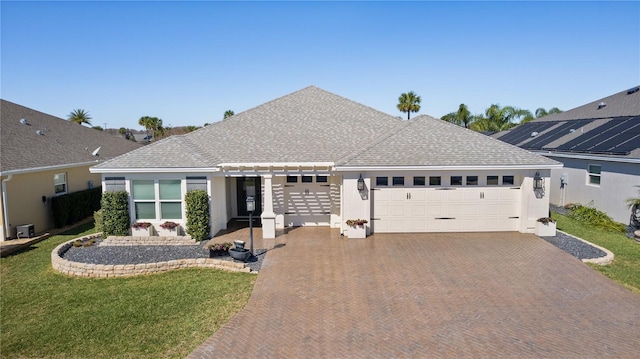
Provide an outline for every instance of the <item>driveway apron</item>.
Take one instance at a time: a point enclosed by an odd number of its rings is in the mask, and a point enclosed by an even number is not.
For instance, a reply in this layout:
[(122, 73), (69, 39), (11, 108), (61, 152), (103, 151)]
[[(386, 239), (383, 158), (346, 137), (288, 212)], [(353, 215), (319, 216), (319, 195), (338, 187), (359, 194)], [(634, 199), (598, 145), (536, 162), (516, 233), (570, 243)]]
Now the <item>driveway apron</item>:
[(248, 305), (192, 353), (191, 358), (393, 358), (496, 357), (640, 357), (640, 297), (607, 278), (583, 263), (534, 235), (517, 233), (415, 234), (377, 234), (364, 239), (349, 239), (329, 228), (295, 228), (277, 239), (264, 261)]

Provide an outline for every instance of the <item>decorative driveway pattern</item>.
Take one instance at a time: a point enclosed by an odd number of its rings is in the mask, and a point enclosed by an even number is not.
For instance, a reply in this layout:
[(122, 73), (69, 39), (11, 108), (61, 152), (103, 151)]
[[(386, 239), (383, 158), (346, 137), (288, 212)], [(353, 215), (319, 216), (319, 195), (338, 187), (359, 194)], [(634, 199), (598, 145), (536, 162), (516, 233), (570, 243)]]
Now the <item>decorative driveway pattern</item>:
[(191, 354), (192, 358), (412, 358), (481, 357), (557, 357), (572, 358), (595, 357), (640, 357), (640, 297), (612, 281), (563, 251), (533, 235), (513, 233), (423, 234), (377, 234), (364, 239), (349, 239), (340, 236), (336, 230), (309, 227), (295, 229), (271, 242), (275, 248), (267, 254), (251, 297), (245, 308)]

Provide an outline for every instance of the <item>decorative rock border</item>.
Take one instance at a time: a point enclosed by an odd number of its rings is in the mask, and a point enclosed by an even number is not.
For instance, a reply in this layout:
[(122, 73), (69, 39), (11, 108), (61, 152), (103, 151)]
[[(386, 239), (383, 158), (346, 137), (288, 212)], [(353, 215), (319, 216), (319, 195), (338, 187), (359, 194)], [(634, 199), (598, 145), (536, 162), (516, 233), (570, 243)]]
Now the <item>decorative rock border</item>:
[[(92, 235), (76, 238), (58, 245), (51, 253), (51, 260), (53, 269), (67, 275), (83, 277), (98, 278), (126, 277), (164, 272), (175, 269), (199, 267), (220, 269), (230, 271), (250, 273), (250, 268), (243, 263), (238, 263), (225, 260), (210, 258), (195, 258), (174, 260), (152, 263), (117, 265), (95, 264), (75, 262), (64, 259), (62, 255), (72, 246), (74, 241), (80, 239), (88, 239), (100, 237), (100, 233)], [(121, 244), (124, 245), (135, 245), (133, 244)]]
[(109, 236), (101, 242), (100, 246), (128, 246), (151, 245), (198, 245), (200, 244), (189, 236), (161, 237), (157, 236)]
[(607, 265), (611, 263), (614, 259), (614, 255), (612, 252), (605, 248), (597, 245), (575, 236), (562, 231), (558, 230), (558, 232), (564, 233), (564, 234), (575, 238), (581, 241), (606, 253), (606, 255), (602, 257), (582, 259), (582, 262), (587, 263), (591, 263), (601, 265)]

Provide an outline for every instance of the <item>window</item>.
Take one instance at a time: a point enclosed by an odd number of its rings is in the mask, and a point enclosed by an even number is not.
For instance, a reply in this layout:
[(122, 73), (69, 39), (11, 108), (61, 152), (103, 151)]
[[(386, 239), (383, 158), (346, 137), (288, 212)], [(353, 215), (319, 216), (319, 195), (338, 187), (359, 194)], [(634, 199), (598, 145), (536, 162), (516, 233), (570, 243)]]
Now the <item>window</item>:
[(393, 186), (404, 186), (404, 177), (394, 177), (392, 178), (393, 184)]
[(413, 177), (413, 185), (416, 186), (425, 186), (426, 182), (425, 181), (425, 177), (423, 176), (421, 177)]
[(514, 176), (503, 176), (502, 183), (504, 185), (514, 185)]
[(297, 183), (298, 181), (298, 177), (296, 176), (287, 176), (286, 182), (289, 183)]
[(477, 186), (478, 184), (478, 176), (467, 176), (466, 179), (466, 185), (471, 186)]
[(439, 176), (433, 176), (429, 177), (429, 185), (432, 186), (440, 186), (441, 184), (441, 177)]
[(487, 176), (487, 185), (498, 185), (499, 183), (499, 176), (495, 176), (491, 175), (493, 176)]
[(132, 196), (134, 201), (135, 213), (136, 219), (156, 219), (155, 202), (155, 197), (154, 180), (134, 180), (132, 183)]
[[(158, 180), (157, 187), (155, 180), (134, 180), (132, 183), (132, 195), (134, 202), (136, 220), (157, 220), (182, 219), (182, 197), (181, 180)], [(159, 209), (159, 219), (157, 212)]]
[(189, 192), (195, 190), (202, 190), (207, 191), (207, 180), (206, 176), (198, 176), (196, 177), (186, 177), (186, 191)]
[(317, 176), (316, 178), (316, 182), (319, 183), (327, 183), (328, 181), (328, 177), (326, 176)]
[(599, 165), (590, 165), (592, 164), (588, 165), (588, 184), (595, 185), (599, 186), (601, 182), (601, 166)]
[(451, 176), (451, 186), (461, 186), (462, 184), (462, 176)]
[(54, 187), (55, 193), (56, 195), (63, 194), (67, 193), (67, 184), (66, 173), (60, 173), (54, 175)]
[(105, 177), (105, 187), (104, 191), (107, 192), (111, 192), (124, 191), (126, 190), (125, 183), (125, 177)]
[(376, 177), (376, 186), (388, 186), (388, 177)]
[(302, 176), (301, 179), (302, 181), (300, 182), (305, 183), (312, 183), (313, 181), (313, 177), (311, 176)]
[(159, 189), (160, 209), (161, 219), (182, 219), (181, 187), (181, 180), (159, 180)]

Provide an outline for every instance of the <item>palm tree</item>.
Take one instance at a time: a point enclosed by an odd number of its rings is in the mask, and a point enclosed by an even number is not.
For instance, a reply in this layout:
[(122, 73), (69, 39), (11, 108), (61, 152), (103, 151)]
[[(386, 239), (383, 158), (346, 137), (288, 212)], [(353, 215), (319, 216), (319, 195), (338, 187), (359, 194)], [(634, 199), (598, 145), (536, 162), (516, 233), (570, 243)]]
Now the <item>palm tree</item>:
[(417, 112), (420, 110), (420, 106), (421, 98), (416, 94), (412, 91), (401, 94), (398, 100), (399, 102), (397, 106), (398, 110), (402, 112), (406, 112), (408, 117), (407, 118), (409, 121), (411, 112)]
[(127, 130), (126, 128), (122, 127), (120, 129), (119, 127), (118, 133), (124, 138), (126, 138)]
[(229, 117), (233, 116), (235, 114), (234, 111), (230, 110), (226, 110), (228, 111), (225, 111), (223, 119), (227, 119)]
[(156, 136), (161, 136), (164, 134), (165, 130), (162, 124), (162, 120), (156, 117), (142, 116), (139, 121), (139, 125), (145, 127), (147, 136), (145, 137), (149, 138), (149, 132), (151, 129), (152, 137), (150, 138), (156, 138)]
[(515, 126), (518, 121), (522, 118), (531, 115), (529, 111), (520, 109), (512, 106), (508, 106), (502, 107), (497, 104), (493, 104), (488, 108), (486, 109), (484, 115), (479, 116), (471, 127), (473, 129), (482, 132), (488, 131), (493, 132), (498, 132), (506, 130)]
[[(628, 207), (631, 211), (630, 224), (636, 227), (640, 227), (640, 197), (635, 197), (637, 198), (630, 198), (626, 200), (626, 203)], [(640, 186), (636, 186), (636, 187), (640, 187)], [(640, 195), (640, 191), (639, 189), (639, 193)]]
[(82, 109), (74, 109), (68, 116), (68, 120), (75, 123), (80, 124), (84, 124), (91, 125), (90, 119), (91, 119), (88, 112)]

